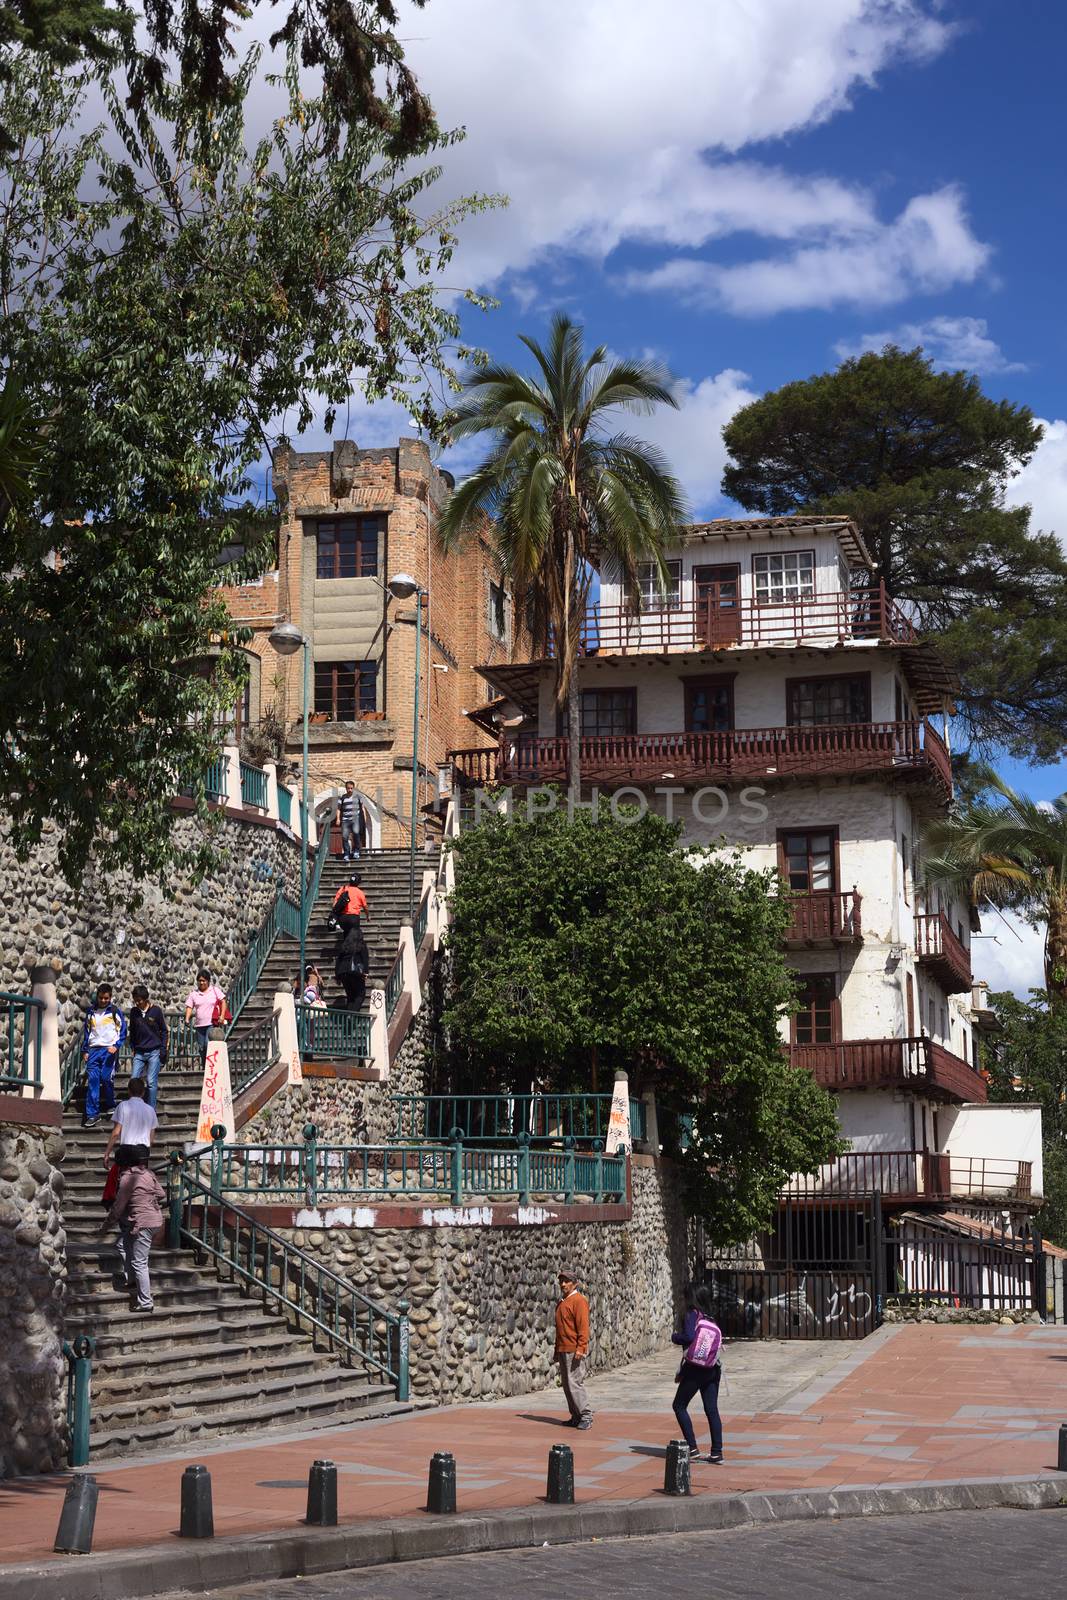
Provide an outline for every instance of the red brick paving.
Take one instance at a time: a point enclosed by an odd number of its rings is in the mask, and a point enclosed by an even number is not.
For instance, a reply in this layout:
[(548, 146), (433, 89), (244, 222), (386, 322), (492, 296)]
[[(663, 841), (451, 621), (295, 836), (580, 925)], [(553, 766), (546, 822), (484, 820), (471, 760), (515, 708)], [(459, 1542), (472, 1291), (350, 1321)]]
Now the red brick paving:
[[(792, 1400), (783, 1410), (730, 1421), (729, 1394), (723, 1396), (726, 1465), (693, 1467), (694, 1493), (1001, 1477), (1055, 1470), (1058, 1424), (1067, 1420), (1067, 1329), (910, 1326), (898, 1330), (823, 1395)], [(341, 1520), (408, 1515), (424, 1507), (429, 1456), (436, 1450), (452, 1450), (457, 1460), (459, 1509), (466, 1511), (530, 1504), (543, 1494), (550, 1445), (567, 1442), (574, 1450), (578, 1500), (649, 1497), (662, 1487), (662, 1447), (677, 1433), (672, 1415), (601, 1410), (588, 1434), (559, 1427), (561, 1395), (552, 1389), (535, 1401), (508, 1406), (453, 1408), (249, 1447), (203, 1447), (171, 1460), (102, 1467), (94, 1550), (156, 1543), (176, 1531), (181, 1470), (191, 1461), (205, 1461), (212, 1474), (216, 1533), (222, 1535), (292, 1526), (305, 1515), (307, 1467), (319, 1455), (338, 1462)], [(0, 1485), (0, 1560), (12, 1563), (50, 1555), (67, 1477)], [(696, 1401), (693, 1412), (701, 1449), (707, 1446), (706, 1426)]]

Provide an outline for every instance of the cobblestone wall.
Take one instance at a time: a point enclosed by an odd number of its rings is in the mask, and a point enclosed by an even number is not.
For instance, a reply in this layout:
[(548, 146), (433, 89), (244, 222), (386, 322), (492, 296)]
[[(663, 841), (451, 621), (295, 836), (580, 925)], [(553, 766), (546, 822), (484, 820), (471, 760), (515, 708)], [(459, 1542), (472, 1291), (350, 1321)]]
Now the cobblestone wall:
[(670, 1163), (641, 1161), (633, 1166), (633, 1212), (630, 1222), (479, 1228), (294, 1230), (292, 1238), (368, 1293), (394, 1307), (401, 1298), (412, 1303), (411, 1380), (415, 1395), (449, 1402), (517, 1394), (554, 1383), (553, 1324), (557, 1273), (564, 1264), (576, 1272), (591, 1305), (591, 1365), (594, 1370), (613, 1368), (652, 1353), (669, 1342), (685, 1266), (685, 1222)]
[[(0, 988), (25, 993), (29, 968), (39, 963), (59, 964), (60, 1048), (69, 1047), (96, 984), (105, 979), (115, 985), (117, 1003), (128, 1008), (131, 986), (142, 981), (165, 1009), (179, 1007), (202, 965), (229, 983), (243, 959), (250, 938), (261, 923), (280, 882), (299, 896), (299, 848), (280, 831), (224, 819), (218, 834), (219, 866), (199, 884), (178, 879), (171, 899), (156, 885), (141, 885), (142, 905), (132, 910), (132, 884), (120, 876), (109, 879), (110, 904), (99, 879), (90, 870), (78, 898), (56, 869), (56, 830), (49, 826), (41, 845), (25, 863), (16, 860), (7, 826), (0, 826)], [(178, 842), (191, 845), (200, 825), (190, 817), (177, 822)]]
[(0, 1122), (0, 1346), (3, 1380), (0, 1384), (0, 1477), (50, 1471), (62, 1466), (65, 1454), (65, 1361), (62, 1351), (65, 1280), (65, 1237), (61, 1214), (63, 1139), (59, 1132), (27, 1125)]

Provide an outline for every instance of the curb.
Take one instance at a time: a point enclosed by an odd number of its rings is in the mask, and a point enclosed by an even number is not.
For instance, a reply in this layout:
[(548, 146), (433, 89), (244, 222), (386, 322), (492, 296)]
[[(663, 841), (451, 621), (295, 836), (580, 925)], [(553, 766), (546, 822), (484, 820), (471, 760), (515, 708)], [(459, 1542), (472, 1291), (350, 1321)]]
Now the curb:
[(403, 1561), (604, 1539), (719, 1530), (779, 1522), (1006, 1508), (1037, 1510), (1067, 1505), (1067, 1473), (1040, 1476), (742, 1494), (673, 1499), (662, 1496), (630, 1501), (588, 1502), (567, 1508), (540, 1504), (473, 1515), (375, 1520), (317, 1531), (303, 1527), (209, 1541), (173, 1543), (39, 1563), (0, 1567), (0, 1600), (139, 1600), (176, 1591), (201, 1592), (239, 1584), (314, 1575)]

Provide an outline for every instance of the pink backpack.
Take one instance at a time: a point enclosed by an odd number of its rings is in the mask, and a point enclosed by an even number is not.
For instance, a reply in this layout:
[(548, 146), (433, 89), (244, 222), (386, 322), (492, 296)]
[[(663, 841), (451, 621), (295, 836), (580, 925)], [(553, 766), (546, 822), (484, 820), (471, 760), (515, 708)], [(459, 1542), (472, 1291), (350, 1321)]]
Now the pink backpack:
[(715, 1322), (700, 1314), (694, 1336), (684, 1353), (684, 1361), (704, 1367), (714, 1367), (718, 1362), (722, 1339), (721, 1331)]

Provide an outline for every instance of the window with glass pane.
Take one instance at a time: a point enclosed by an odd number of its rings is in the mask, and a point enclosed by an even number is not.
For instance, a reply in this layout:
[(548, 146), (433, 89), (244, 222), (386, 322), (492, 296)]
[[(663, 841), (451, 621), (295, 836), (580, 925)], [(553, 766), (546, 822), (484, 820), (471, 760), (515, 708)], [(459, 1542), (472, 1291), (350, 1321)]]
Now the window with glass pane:
[(755, 596), (757, 604), (784, 604), (815, 597), (814, 551), (789, 552), (753, 556), (753, 567)]
[(373, 661), (349, 662), (315, 663), (315, 710), (337, 721), (354, 721), (360, 713), (374, 712), (377, 708), (377, 663)]
[(815, 974), (803, 976), (799, 997), (799, 1009), (792, 1020), (793, 1040), (798, 1046), (834, 1043), (838, 1036), (836, 978), (834, 974)]
[(732, 681), (717, 682), (713, 680), (684, 680), (686, 731), (699, 733), (708, 732), (725, 732), (733, 729), (733, 690)]
[[(636, 732), (636, 689), (630, 688), (614, 690), (583, 690), (581, 694), (581, 737), (594, 737), (630, 734)], [(558, 718), (560, 736), (565, 737), (569, 735), (569, 713), (565, 709)]]
[(487, 622), (490, 635), (503, 641), (506, 631), (506, 593), (503, 585), (490, 580), (488, 587)]
[(328, 579), (377, 576), (379, 537), (384, 531), (386, 519), (380, 515), (348, 518), (322, 519), (317, 524), (317, 578)]
[(828, 831), (797, 831), (782, 835), (782, 847), (784, 871), (789, 887), (796, 892), (807, 893), (831, 892), (834, 888), (834, 839)]
[(661, 587), (661, 573), (656, 563), (648, 562), (638, 563), (638, 580), (640, 589), (642, 611), (657, 611), (678, 609), (681, 605), (681, 560), (665, 561), (666, 583)]
[(828, 677), (809, 680), (791, 680), (788, 687), (788, 721), (791, 726), (816, 725), (843, 725), (870, 721), (870, 680), (868, 674), (853, 677)]

